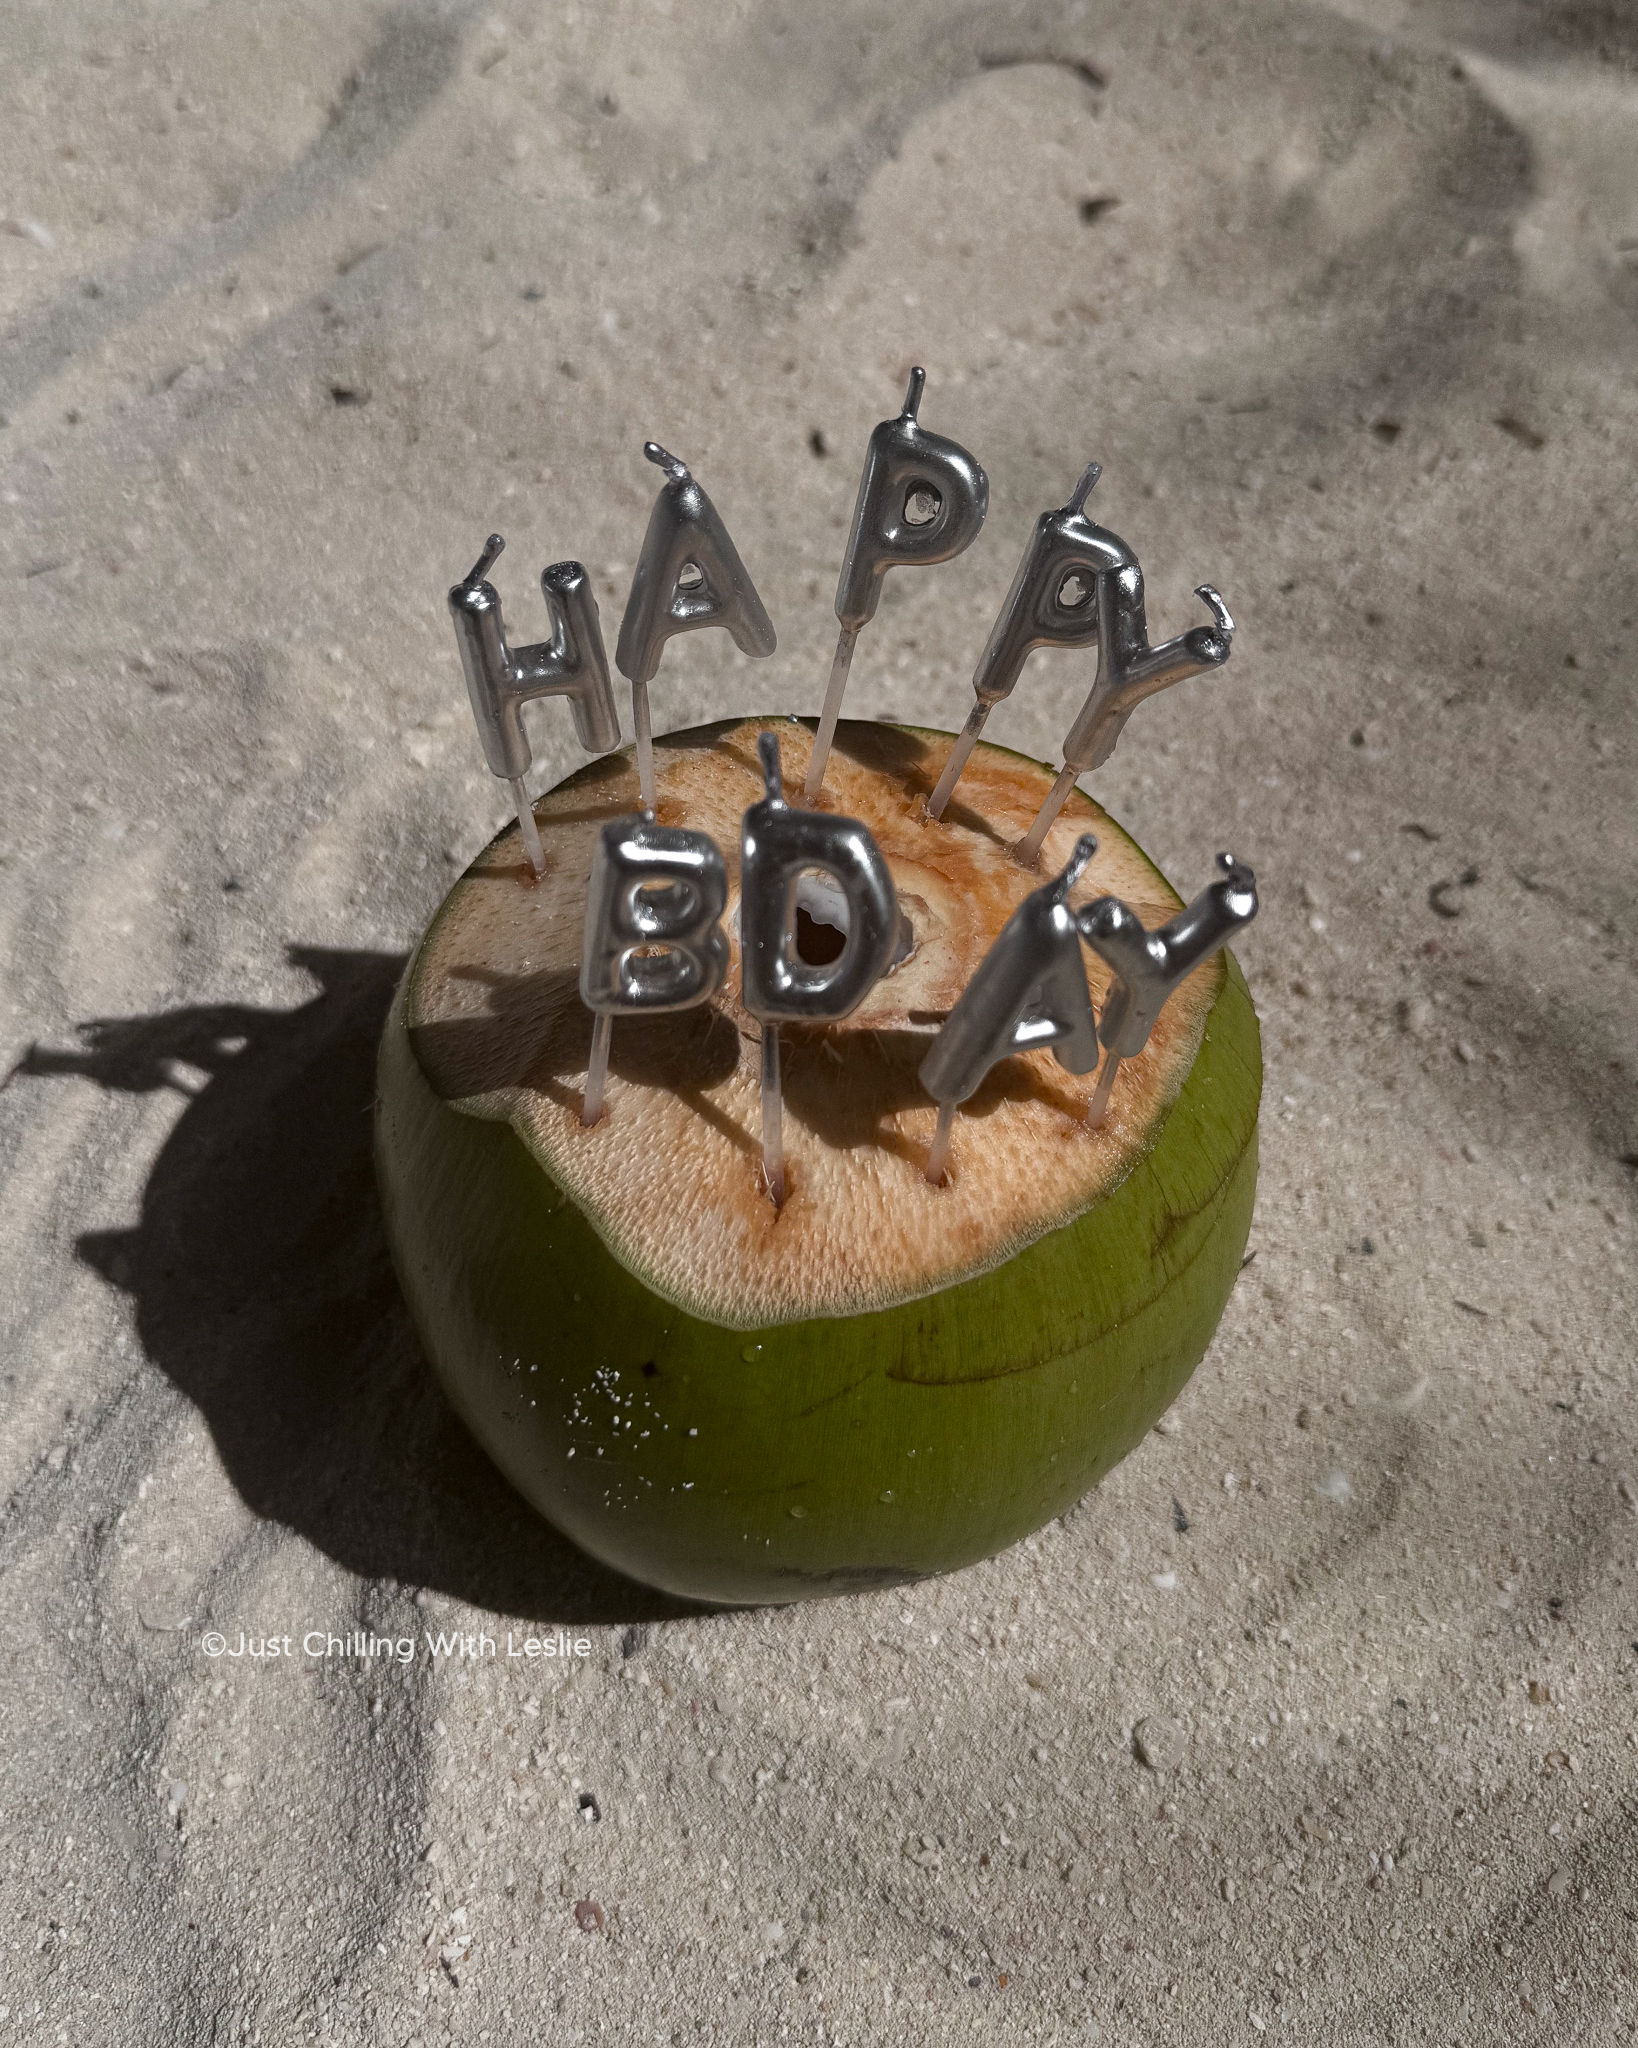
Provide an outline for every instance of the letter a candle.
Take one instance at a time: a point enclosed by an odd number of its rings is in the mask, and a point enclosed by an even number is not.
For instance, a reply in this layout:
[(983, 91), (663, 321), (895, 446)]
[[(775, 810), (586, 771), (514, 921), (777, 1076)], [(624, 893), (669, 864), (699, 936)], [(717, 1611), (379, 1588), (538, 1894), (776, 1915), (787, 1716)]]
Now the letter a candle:
[[(1261, 1073), (1258, 1027), (1245, 981), (1225, 943), (1256, 911), (1250, 871), (1224, 857), (1221, 883), (1188, 907), (1117, 822), (1057, 770), (972, 737), (959, 766), (960, 798), (928, 812), (953, 736), (913, 726), (835, 720), (823, 763), (821, 808), (799, 797), (816, 767), (816, 719), (753, 715), (653, 737), (650, 748), (599, 752), (528, 808), (541, 855), (509, 824), (457, 880), (408, 963), (380, 1047), (376, 1156), (389, 1238), (423, 1347), (461, 1415), (515, 1488), (606, 1565), (682, 1597), (747, 1605), (886, 1586), (983, 1559), (1063, 1513), (1144, 1437), (1203, 1357), (1239, 1268), (1252, 1218)], [(649, 573), (655, 637), (627, 673), (651, 672), (692, 536)], [(1102, 591), (1104, 660), (1142, 639), (1118, 565)], [(703, 566), (712, 604), (746, 603), (721, 544)], [(522, 753), (498, 747), (474, 685), (486, 759), (510, 781)], [(1088, 682), (1064, 675), (1066, 725)], [(457, 616), (468, 677), (486, 675)], [(1059, 641), (1094, 647), (1093, 620)], [(488, 665), (517, 696), (497, 646)]]

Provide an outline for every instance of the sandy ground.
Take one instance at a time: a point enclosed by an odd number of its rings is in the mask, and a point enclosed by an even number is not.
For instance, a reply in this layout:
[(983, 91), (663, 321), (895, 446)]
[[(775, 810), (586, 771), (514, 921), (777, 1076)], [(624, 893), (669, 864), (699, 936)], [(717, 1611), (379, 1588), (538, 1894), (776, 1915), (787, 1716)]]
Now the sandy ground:
[[(0, 2042), (1612, 2042), (1638, 2031), (1638, 1419), (1634, 1413), (1634, 459), (1638, 452), (1638, 25), (1615, 3), (928, 4), (121, 5), (13, 5), (0, 25), (0, 546), (5, 714), (0, 1622)], [(1241, 952), (1263, 1013), (1268, 1071), (1256, 1247), (1214, 1348), (1172, 1417), (1078, 1510), (994, 1563), (911, 1591), (762, 1613), (688, 1615), (589, 1566), (506, 1494), (430, 1385), (385, 1263), (368, 1162), (372, 1047), (398, 960), (505, 809), (471, 732), (442, 597), (495, 525), (511, 542), (499, 580), (523, 632), (540, 563), (575, 553), (593, 568), (611, 640), (655, 479), (637, 449), (653, 433), (693, 461), (736, 534), (782, 640), (756, 673), (715, 634), (677, 644), (654, 690), (661, 728), (742, 709), (817, 710), (835, 630), (829, 604), (864, 438), (917, 360), (930, 369), (924, 419), (970, 444), (994, 479), (987, 531), (959, 565), (896, 583), (861, 646), (848, 710), (951, 725), (1031, 518), (1100, 458), (1099, 512), (1142, 552), (1158, 631), (1196, 621), (1195, 582), (1219, 583), (1243, 627), (1229, 672), (1148, 706), (1093, 787), (1189, 892), (1223, 843), (1257, 866), (1266, 909)], [(563, 1625), (591, 1644), (579, 1663), (300, 1655), (306, 1630), (514, 1634)], [(992, 736), (1052, 754), (1083, 672), (1040, 656)], [(539, 715), (538, 787), (579, 759), (562, 708)], [(295, 1639), (296, 1656), (209, 1659), (209, 1630)]]

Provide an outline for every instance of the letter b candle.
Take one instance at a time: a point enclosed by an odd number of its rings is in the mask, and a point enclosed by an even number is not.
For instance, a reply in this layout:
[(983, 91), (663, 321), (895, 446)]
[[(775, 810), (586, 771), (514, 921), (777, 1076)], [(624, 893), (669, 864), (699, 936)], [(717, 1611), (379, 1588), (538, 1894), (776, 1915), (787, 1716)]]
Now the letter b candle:
[(720, 850), (706, 834), (656, 824), (651, 813), (641, 812), (605, 825), (597, 838), (589, 884), (579, 983), (581, 998), (596, 1018), (581, 1121), (592, 1126), (601, 1118), (614, 1015), (676, 1011), (706, 1002), (722, 984), (729, 964), (729, 945), (720, 923), (727, 899), (726, 867)]

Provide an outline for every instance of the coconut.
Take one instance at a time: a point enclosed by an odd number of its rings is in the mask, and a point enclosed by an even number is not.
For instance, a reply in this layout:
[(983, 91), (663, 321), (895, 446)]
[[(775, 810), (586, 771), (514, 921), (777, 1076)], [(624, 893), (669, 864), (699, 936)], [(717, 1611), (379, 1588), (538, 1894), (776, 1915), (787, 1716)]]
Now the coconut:
[[(787, 785), (800, 785), (813, 741), (806, 723), (750, 718), (658, 739), (658, 821), (708, 832), (728, 858), (731, 972), (708, 1006), (615, 1024), (604, 1118), (588, 1129), (579, 1118), (593, 1024), (576, 986), (587, 885), (597, 831), (640, 803), (629, 753), (591, 761), (534, 807), (548, 868), (537, 886), (514, 825), (490, 844), (450, 891), (403, 975), (381, 1043), (376, 1134), (379, 1183), (395, 1262), (425, 1349), (456, 1408), (511, 1483), (569, 1537), (609, 1566), (669, 1592), (709, 1602), (775, 1602), (911, 1580), (990, 1556), (1071, 1507), (1164, 1413), (1205, 1352), (1239, 1268), (1252, 1217), (1261, 1062), (1257, 1019), (1238, 965), (1221, 953), (1178, 985), (1141, 1055), (1124, 1064), (1102, 1127), (1084, 1121), (1092, 1086), (1040, 1051), (1004, 1059), (959, 1114), (943, 1186), (923, 1175), (937, 1113), (916, 1077), (931, 1039), (1011, 912), (1090, 828), (1099, 846), (1070, 900), (1117, 894), (1151, 927), (1175, 915), (1181, 901), (1136, 844), (1085, 794), (1072, 794), (1031, 873), (1010, 857), (1053, 778), (1037, 763), (981, 743), (941, 821), (923, 809), (950, 736), (884, 724), (843, 722), (827, 774), (825, 806), (867, 823), (891, 871), (904, 921), (897, 963), (842, 1023), (783, 1033), (787, 1196), (776, 1210), (759, 1174), (758, 1027), (736, 1000), (740, 816), (762, 793), (757, 736), (777, 732)], [(822, 888), (799, 899), (797, 946), (817, 965), (843, 943)], [(1086, 954), (1093, 1000), (1102, 1006), (1108, 970)]]

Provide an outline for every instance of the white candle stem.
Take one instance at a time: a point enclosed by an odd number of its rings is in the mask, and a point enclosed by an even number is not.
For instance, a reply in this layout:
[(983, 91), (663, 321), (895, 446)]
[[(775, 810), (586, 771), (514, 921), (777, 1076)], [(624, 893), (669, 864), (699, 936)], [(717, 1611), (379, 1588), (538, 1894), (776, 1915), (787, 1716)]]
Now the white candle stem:
[(769, 1196), (777, 1211), (785, 1201), (785, 1170), (782, 1125), (782, 1089), (779, 1026), (775, 1022), (763, 1021), (761, 1046), (761, 1129), (764, 1179)]
[(950, 1146), (958, 1105), (952, 1101), (940, 1104), (935, 1132), (924, 1169), (925, 1179), (934, 1187), (944, 1185)]
[(1014, 858), (1024, 867), (1033, 867), (1039, 858), (1047, 834), (1056, 820), (1076, 782), (1078, 771), (1073, 765), (1066, 765), (1060, 772), (1042, 805), (1028, 833), (1014, 850)]
[(982, 731), (990, 706), (980, 702), (975, 704), (954, 744), (939, 779), (927, 801), (927, 813), (935, 821), (940, 817), (968, 761)]
[(647, 683), (632, 680), (632, 699), (637, 761), (642, 805), (645, 810), (652, 811), (656, 808), (657, 792), (651, 719)]
[(858, 630), (844, 627), (840, 632), (821, 716), (804, 785), (804, 800), (812, 804), (821, 789), (829, 754), (832, 748), (858, 636)]
[(582, 1125), (588, 1128), (598, 1124), (604, 1112), (604, 1101), (612, 1038), (613, 1016), (612, 1012), (599, 1012), (595, 1017), (581, 1116)]
[(509, 781), (525, 853), (537, 879), (543, 878), (546, 871), (545, 855), (530, 801), (527, 795), (522, 776)]
[(1121, 1063), (1121, 1056), (1111, 1048), (1106, 1048), (1094, 1091), (1086, 1113), (1086, 1122), (1091, 1129), (1102, 1128), (1116, 1076)]

